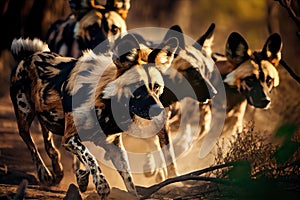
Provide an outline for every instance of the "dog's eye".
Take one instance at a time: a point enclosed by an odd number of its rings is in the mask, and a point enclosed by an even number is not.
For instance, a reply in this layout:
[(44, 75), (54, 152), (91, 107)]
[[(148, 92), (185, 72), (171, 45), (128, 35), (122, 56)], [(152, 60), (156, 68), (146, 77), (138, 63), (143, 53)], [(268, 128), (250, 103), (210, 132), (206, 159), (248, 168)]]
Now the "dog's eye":
[(130, 61), (132, 61), (132, 62), (136, 60), (137, 54), (138, 54), (137, 49), (132, 49), (131, 51), (126, 54), (126, 58)]
[(158, 83), (154, 83), (153, 87), (153, 91), (156, 92), (158, 92), (159, 88), (160, 90), (160, 85)]
[(119, 27), (114, 24), (113, 23), (111, 30), (112, 34), (115, 35), (118, 33)]
[(267, 86), (270, 87), (271, 87), (273, 83), (273, 79), (269, 76), (267, 76), (266, 81)]
[(95, 36), (100, 28), (99, 29), (99, 24), (98, 23), (94, 23), (93, 25), (88, 28), (88, 31), (91, 36)]

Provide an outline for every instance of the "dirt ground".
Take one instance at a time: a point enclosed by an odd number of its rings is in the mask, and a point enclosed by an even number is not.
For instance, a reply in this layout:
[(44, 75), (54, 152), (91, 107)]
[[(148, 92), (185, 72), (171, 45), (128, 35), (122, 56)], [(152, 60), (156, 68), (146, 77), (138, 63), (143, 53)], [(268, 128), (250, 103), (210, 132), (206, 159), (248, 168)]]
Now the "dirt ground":
[[(31, 159), (29, 151), (19, 135), (12, 105), (9, 97), (6, 96), (0, 99), (0, 183), (0, 199), (8, 199), (14, 195), (19, 185), (23, 179), (27, 179), (29, 184), (26, 193), (26, 199), (63, 199), (70, 184), (76, 184), (75, 176), (72, 169), (72, 155), (61, 147), (59, 143), (57, 145), (61, 153), (61, 158), (64, 169), (64, 177), (59, 185), (54, 187), (50, 187), (40, 186), (37, 179), (35, 166)], [(100, 163), (102, 169), (112, 189), (110, 197), (112, 199), (124, 199), (128, 194), (123, 190), (126, 190), (121, 178), (115, 169)], [(179, 157), (178, 162), (178, 169), (180, 174), (186, 173), (198, 169), (200, 169), (209, 165), (207, 160), (213, 160), (213, 155), (210, 155), (203, 159), (195, 158), (192, 163), (189, 157)], [(47, 166), (50, 167), (51, 165), (50, 161), (43, 147), (43, 139), (37, 122), (33, 122), (31, 130), (32, 136)], [(154, 177), (147, 178), (141, 173), (134, 173), (133, 175), (134, 181), (137, 185), (146, 187), (157, 183)], [(84, 198), (96, 194), (90, 177), (90, 181), (88, 191), (81, 196)], [(127, 141), (127, 146), (131, 142), (135, 141)], [(92, 148), (94, 147), (90, 144), (86, 144)], [(56, 135), (56, 140), (59, 141), (59, 139)]]
[[(72, 155), (60, 147), (61, 159), (63, 163), (64, 171), (64, 177), (59, 186), (55, 187), (45, 187), (39, 186), (36, 174), (36, 169), (34, 164), (31, 159), (29, 151), (19, 135), (18, 132), (12, 105), (8, 96), (0, 99), (0, 179), (0, 199), (4, 199), (8, 198), (10, 194), (15, 192), (18, 186), (23, 179), (27, 179), (29, 183), (26, 196), (26, 199), (62, 199), (65, 195), (68, 188), (71, 183), (77, 184), (72, 169)], [(34, 122), (31, 130), (34, 140), (39, 149), (39, 150), (47, 165), (50, 166), (50, 161), (44, 150), (42, 137), (39, 133), (39, 126)], [(118, 187), (118, 181), (111, 179), (109, 181), (112, 187)], [(85, 196), (87, 196), (94, 192), (92, 184), (91, 183)], [(112, 198), (117, 194), (123, 192), (119, 190), (113, 189), (112, 192)], [(106, 171), (111, 169), (103, 169), (106, 175)], [(115, 177), (119, 175), (111, 176), (107, 175), (107, 177)], [(124, 186), (119, 186), (119, 188), (124, 189)]]
[[(19, 135), (12, 105), (9, 97), (7, 95), (0, 99), (0, 199), (8, 199), (13, 196), (22, 180), (27, 179), (29, 183), (26, 193), (26, 199), (63, 199), (71, 183), (76, 184), (75, 176), (72, 169), (72, 155), (60, 146), (59, 142), (56, 143), (60, 150), (62, 163), (64, 168), (64, 177), (59, 185), (55, 187), (44, 187), (39, 185), (36, 175), (36, 169), (34, 164), (31, 160), (31, 156), (25, 144)], [(255, 127), (262, 134), (266, 134), (270, 135), (270, 141), (272, 140), (272, 136), (279, 124), (288, 122), (295, 123), (299, 122), (299, 99), (299, 94), (292, 91), (299, 91), (300, 86), (288, 76), (283, 68), (279, 69), (281, 76), (281, 85), (272, 94), (273, 104), (269, 110), (255, 110), (249, 107), (246, 117), (247, 120), (255, 119), (256, 124)], [(177, 162), (179, 174), (183, 174), (208, 167), (212, 165), (217, 154), (212, 152), (204, 158), (200, 159), (197, 155), (199, 154), (199, 146), (195, 145), (190, 152), (183, 156), (177, 157)], [(112, 189), (110, 199), (124, 199), (129, 194), (125, 192), (125, 187), (121, 178), (114, 168), (111, 167), (111, 162), (102, 163), (99, 161), (101, 167)], [(42, 137), (38, 123), (34, 122), (31, 129), (32, 135), (37, 146), (47, 165), (51, 166), (50, 161), (44, 150)], [(139, 186), (147, 187), (157, 183), (155, 177), (146, 178), (143, 173), (133, 173), (134, 183)], [(84, 199), (88, 199), (91, 195), (93, 200), (97, 196), (91, 178), (87, 192), (81, 195)], [(179, 191), (172, 186), (159, 190), (156, 196), (163, 198), (165, 194), (175, 193)], [(126, 146), (132, 149), (142, 148), (146, 145), (141, 141), (127, 140)], [(141, 167), (141, 162), (134, 162), (129, 158), (133, 169)], [(289, 96), (284, 105), (282, 102), (281, 92), (285, 96)], [(94, 149), (93, 145), (86, 143), (89, 148)], [(130, 194), (127, 199), (133, 199)], [(55, 137), (57, 141), (59, 141), (59, 137)]]

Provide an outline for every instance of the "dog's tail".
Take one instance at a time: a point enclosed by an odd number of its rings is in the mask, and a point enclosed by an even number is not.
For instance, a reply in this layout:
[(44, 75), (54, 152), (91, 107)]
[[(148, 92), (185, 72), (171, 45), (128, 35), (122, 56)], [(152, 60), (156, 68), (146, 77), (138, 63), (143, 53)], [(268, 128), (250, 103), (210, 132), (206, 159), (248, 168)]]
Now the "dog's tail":
[(29, 56), (37, 52), (50, 51), (48, 45), (40, 40), (36, 38), (32, 40), (27, 38), (28, 39), (19, 38), (21, 39), (14, 39), (11, 46), (11, 51), (14, 57), (17, 61), (20, 61)]

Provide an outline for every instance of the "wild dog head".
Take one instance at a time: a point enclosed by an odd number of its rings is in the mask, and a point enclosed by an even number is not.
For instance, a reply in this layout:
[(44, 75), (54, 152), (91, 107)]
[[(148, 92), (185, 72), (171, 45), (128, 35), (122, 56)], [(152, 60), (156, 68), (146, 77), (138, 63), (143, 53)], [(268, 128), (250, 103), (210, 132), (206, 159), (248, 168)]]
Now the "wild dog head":
[(167, 68), (170, 66), (170, 62), (165, 62), (166, 60), (171, 61), (178, 46), (178, 42), (176, 38), (172, 38), (161, 44), (159, 49), (155, 49), (147, 56), (154, 59), (153, 62), (146, 63), (139, 59), (142, 53), (139, 44), (133, 35), (128, 34), (119, 41), (114, 51), (114, 62), (118, 69), (117, 79), (109, 83), (105, 88), (103, 92), (103, 99), (113, 99), (121, 103), (122, 107), (121, 109), (129, 110), (129, 114), (133, 117), (134, 115), (147, 119), (151, 119), (159, 114), (164, 110), (160, 102), (159, 97), (163, 92), (164, 88), (164, 81), (161, 72), (161, 68)]
[(102, 47), (99, 51), (105, 52), (112, 46), (116, 38), (118, 38), (127, 29), (125, 21), (117, 11), (108, 9), (104, 6), (96, 3), (95, 1), (77, 0), (68, 0), (73, 13), (69, 15), (66, 19), (59, 20), (52, 24), (46, 36), (50, 50), (65, 56), (70, 56), (78, 58), (82, 55), (82, 50), (93, 49), (102, 42), (105, 42), (106, 46), (102, 45)]
[[(83, 17), (77, 20), (74, 31), (74, 37), (77, 38), (80, 48), (81, 49), (88, 49), (86, 48), (92, 49), (102, 42), (108, 42), (107, 46), (113, 46), (114, 42), (122, 33), (126, 32), (127, 28), (126, 23), (122, 17), (118, 13), (114, 11), (108, 11), (105, 9), (92, 9), (86, 13)], [(108, 41), (105, 40), (108, 39)]]
[[(174, 70), (174, 72), (177, 72), (182, 76), (188, 81), (196, 95), (197, 100), (200, 102), (205, 102), (215, 96), (217, 92), (211, 83), (209, 79), (214, 67), (214, 63), (210, 56), (211, 52), (211, 43), (213, 36), (213, 32), (216, 25), (212, 24), (203, 36), (201, 36), (197, 42), (192, 45), (186, 45), (182, 31), (180, 27), (176, 25), (170, 28), (165, 37), (165, 39), (172, 37), (176, 37), (179, 41), (179, 47), (180, 47), (177, 51), (177, 56), (173, 61), (170, 69)], [(171, 96), (171, 94), (167, 94), (167, 96)], [(186, 96), (190, 96), (187, 93)], [(177, 85), (180, 87), (180, 84)], [(176, 77), (173, 78), (176, 79)]]
[(279, 77), (277, 69), (281, 56), (281, 52), (282, 44), (280, 35), (275, 33), (269, 36), (262, 49), (263, 50), (251, 52), (245, 39), (240, 34), (233, 32), (229, 37), (226, 46), (226, 56), (227, 60), (224, 66), (226, 66), (226, 70), (229, 70), (224, 81), (228, 85), (237, 87), (238, 91), (245, 95), (249, 104), (259, 108), (267, 108), (271, 101), (269, 94), (273, 88), (279, 85)]

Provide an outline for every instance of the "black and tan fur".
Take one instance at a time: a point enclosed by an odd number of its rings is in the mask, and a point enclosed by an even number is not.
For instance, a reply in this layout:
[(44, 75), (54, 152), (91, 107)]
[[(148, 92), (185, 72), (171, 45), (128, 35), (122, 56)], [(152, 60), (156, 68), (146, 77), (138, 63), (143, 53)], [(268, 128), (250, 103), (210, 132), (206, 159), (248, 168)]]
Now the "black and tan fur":
[[(223, 136), (228, 136), (237, 132), (241, 132), (243, 127), (243, 120), (247, 105), (250, 105), (256, 108), (267, 109), (270, 105), (271, 101), (270, 94), (271, 90), (279, 85), (278, 65), (281, 58), (281, 52), (282, 44), (280, 35), (276, 34), (276, 33), (269, 36), (261, 50), (257, 51), (252, 51), (250, 50), (246, 41), (240, 34), (233, 32), (228, 38), (226, 46), (226, 54), (225, 52), (226, 59), (217, 61), (216, 64), (222, 76), (225, 88), (227, 104), (226, 109), (226, 118), (222, 133)], [(217, 105), (222, 105), (222, 102), (217, 102)]]
[[(161, 137), (160, 141), (166, 163), (170, 163), (167, 166), (167, 177), (173, 177), (178, 175), (175, 156), (174, 147), (177, 149), (181, 148), (183, 149), (186, 144), (179, 140), (179, 141), (175, 139), (173, 144), (169, 125), (171, 125), (172, 117), (177, 116), (179, 121), (181, 130), (186, 134), (181, 137), (190, 138), (193, 134), (188, 132), (186, 129), (188, 127), (189, 121), (183, 118), (188, 116), (182, 116), (177, 114), (179, 108), (180, 112), (189, 108), (188, 104), (182, 104), (182, 99), (184, 102), (188, 98), (191, 102), (195, 102), (195, 109), (200, 108), (203, 103), (206, 103), (218, 93), (210, 81), (210, 76), (214, 69), (214, 63), (210, 56), (210, 45), (209, 45), (212, 35), (213, 37), (214, 24), (212, 24), (204, 35), (199, 38), (195, 44), (191, 45), (186, 45), (180, 28), (175, 28), (175, 30), (179, 36), (179, 41), (181, 41), (182, 45), (177, 57), (173, 61), (170, 67), (163, 77), (165, 82), (165, 91), (160, 98), (164, 106), (170, 109), (169, 114), (170, 118), (167, 122), (164, 130), (162, 130), (158, 136)], [(176, 88), (176, 97), (169, 93), (168, 94), (170, 88)], [(192, 94), (188, 89), (189, 86), (195, 94)], [(198, 111), (199, 119), (201, 110)], [(187, 82), (182, 81), (184, 78)], [(200, 121), (204, 120), (202, 117)], [(171, 33), (169, 37), (173, 35)]]
[(77, 58), (81, 56), (83, 50), (93, 49), (102, 42), (106, 43), (105, 49), (103, 44), (102, 46), (104, 52), (113, 45), (116, 39), (127, 31), (127, 28), (125, 20), (114, 8), (108, 9), (105, 6), (88, 3), (78, 2), (79, 5), (75, 4), (77, 2), (70, 1), (71, 8), (73, 8), (73, 13), (69, 15), (66, 19), (59, 20), (52, 25), (49, 30), (46, 39), (47, 42), (51, 51), (58, 53), (65, 56), (71, 56)]
[[(79, 187), (81, 191), (86, 191), (89, 174), (91, 174), (98, 194), (104, 199), (108, 196), (110, 188), (95, 158), (81, 142), (83, 140), (89, 140), (104, 148), (119, 172), (123, 179), (128, 191), (136, 194), (125, 152), (122, 149), (122, 145), (118, 133), (125, 131), (136, 121), (153, 119), (162, 120), (164, 115), (159, 98), (164, 89), (164, 81), (156, 65), (168, 65), (168, 63), (139, 64), (140, 50), (139, 44), (132, 35), (127, 35), (119, 41), (114, 50), (114, 57), (118, 62), (112, 63), (111, 57), (102, 54), (96, 55), (91, 50), (78, 59), (63, 57), (49, 51), (48, 47), (39, 40), (14, 40), (12, 44), (12, 53), (19, 62), (18, 66), (12, 71), (10, 94), (14, 107), (20, 135), (30, 150), (33, 160), (36, 165), (38, 177), (42, 184), (54, 185), (59, 183), (63, 176), (63, 170), (59, 160), (59, 154), (49, 139), (51, 132), (63, 136), (63, 144), (65, 148), (74, 154), (85, 166), (87, 170), (78, 170), (76, 174)], [(39, 119), (42, 128), (46, 150), (52, 161), (52, 172), (46, 167), (30, 135), (29, 128), (35, 116)], [(178, 44), (177, 39), (171, 38), (161, 45), (162, 49), (156, 55), (164, 54), (167, 58), (163, 59), (172, 59)], [(114, 119), (112, 106), (117, 106), (122, 126)], [(149, 111), (152, 107), (159, 110), (150, 116)], [(107, 137), (114, 135), (113, 140), (107, 141)], [(123, 63), (127, 63), (124, 70)], [(124, 48), (130, 52), (124, 52)], [(165, 54), (166, 50), (170, 53)]]
[[(180, 48), (178, 49), (176, 57), (172, 62), (170, 68), (164, 71), (163, 77), (165, 84), (165, 89), (160, 98), (161, 101), (168, 113), (168, 119), (163, 129), (159, 130), (158, 135), (158, 142), (156, 141), (156, 137), (151, 137), (142, 139), (142, 143), (148, 146), (143, 149), (154, 152), (162, 150), (162, 163), (167, 165), (165, 169), (158, 170), (156, 165), (151, 158), (151, 154), (149, 154), (149, 162), (145, 164), (144, 168), (146, 176), (156, 176), (156, 181), (161, 181), (169, 177), (173, 177), (178, 175), (176, 164), (176, 160), (173, 147), (172, 138), (169, 126), (174, 117), (178, 123), (182, 122), (182, 128), (188, 124), (182, 118), (182, 121), (179, 113), (184, 107), (180, 108), (180, 101), (188, 97), (197, 103), (196, 108), (200, 117), (199, 103), (207, 102), (207, 100), (211, 99), (217, 92), (210, 82), (209, 77), (214, 68), (214, 63), (210, 56), (210, 46), (207, 42), (211, 39), (214, 28), (214, 23), (208, 30), (209, 33), (204, 34), (194, 45), (186, 45), (182, 31), (179, 26), (172, 26), (165, 36), (164, 40), (166, 40), (170, 37), (175, 37), (178, 39)], [(134, 138), (130, 138), (130, 136), (126, 135), (124, 140), (135, 140)], [(176, 148), (181, 145), (185, 146), (186, 145), (176, 141)], [(187, 132), (187, 135), (183, 134), (182, 137), (190, 137)], [(155, 59), (150, 58), (150, 62), (155, 62)], [(156, 57), (157, 60), (160, 57)]]

